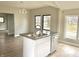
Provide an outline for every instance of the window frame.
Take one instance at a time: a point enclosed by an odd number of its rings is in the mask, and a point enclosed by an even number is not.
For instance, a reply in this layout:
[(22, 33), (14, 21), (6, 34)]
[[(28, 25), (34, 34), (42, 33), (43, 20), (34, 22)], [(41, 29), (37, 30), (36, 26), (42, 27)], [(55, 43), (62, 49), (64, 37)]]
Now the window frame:
[[(51, 17), (51, 15), (49, 14), (45, 15), (35, 15), (34, 18), (34, 28), (37, 29), (33, 31), (37, 31), (41, 30), (42, 34), (45, 30), (47, 34), (48, 33), (51, 31), (51, 18), (50, 19), (50, 29), (44, 29), (44, 16), (50, 16)], [(36, 16), (40, 16), (41, 18), (41, 19), (40, 26), (41, 24), (40, 28), (36, 28)]]
[[(42, 18), (41, 15), (35, 15), (34, 18), (35, 22), (34, 20), (34, 24), (35, 26), (34, 27), (39, 30), (40, 29), (41, 29)], [(40, 28), (36, 28), (36, 16), (40, 16), (41, 18), (40, 24)]]
[(0, 16), (0, 18), (3, 18), (3, 22), (0, 22), (0, 23), (4, 23), (5, 21), (5, 20), (4, 16)]
[[(43, 25), (42, 23), (43, 27), (43, 31), (44, 30), (50, 31), (51, 27), (50, 29), (44, 29), (44, 16), (50, 16), (51, 17), (51, 15), (49, 14), (47, 15), (42, 15), (43, 19)], [(51, 21), (51, 20), (50, 18), (50, 23)]]
[[(66, 25), (66, 21), (65, 17), (68, 16), (78, 16), (77, 28), (77, 31), (76, 40), (78, 40), (79, 30), (79, 15), (65, 15), (64, 18), (64, 30), (63, 35), (64, 33), (64, 39), (69, 39), (71, 38), (67, 38), (65, 37)], [(72, 38), (71, 40), (73, 40)], [(74, 40), (75, 40), (75, 39), (74, 38)]]

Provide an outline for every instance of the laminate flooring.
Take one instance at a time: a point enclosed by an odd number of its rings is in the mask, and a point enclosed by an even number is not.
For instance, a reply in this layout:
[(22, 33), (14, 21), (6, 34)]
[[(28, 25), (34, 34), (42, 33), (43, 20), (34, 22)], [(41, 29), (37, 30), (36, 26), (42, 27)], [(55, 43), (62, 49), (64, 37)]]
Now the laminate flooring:
[[(9, 35), (5, 32), (0, 32), (0, 57), (22, 57), (23, 55), (23, 46), (22, 43), (23, 45), (23, 40), (19, 37), (15, 38), (13, 35)], [(58, 46), (56, 52), (48, 56), (49, 57), (79, 57), (79, 48), (77, 47), (71, 46), (66, 44), (60, 43), (58, 43)]]

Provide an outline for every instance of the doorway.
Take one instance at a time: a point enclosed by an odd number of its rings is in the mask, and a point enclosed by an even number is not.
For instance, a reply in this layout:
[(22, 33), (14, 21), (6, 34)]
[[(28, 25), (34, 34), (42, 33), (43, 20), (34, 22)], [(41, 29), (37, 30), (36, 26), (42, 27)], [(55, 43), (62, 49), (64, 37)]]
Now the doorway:
[(9, 35), (14, 35), (14, 14), (2, 13), (0, 13), (0, 32), (3, 33), (1, 32), (6, 33)]

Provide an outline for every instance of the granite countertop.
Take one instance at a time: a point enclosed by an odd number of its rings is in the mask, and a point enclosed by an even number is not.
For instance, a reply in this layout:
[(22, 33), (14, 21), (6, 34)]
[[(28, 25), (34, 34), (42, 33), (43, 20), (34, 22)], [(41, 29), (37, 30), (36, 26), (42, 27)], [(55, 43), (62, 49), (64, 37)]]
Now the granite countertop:
[(23, 36), (34, 40), (35, 40), (39, 39), (50, 36), (51, 35), (46, 34), (40, 35), (35, 35), (32, 33), (24, 33), (19, 35)]
[(35, 40), (39, 39), (50, 36), (56, 34), (58, 32), (52, 32), (50, 35), (42, 33), (44, 34), (40, 35), (34, 35), (34, 33), (25, 33), (19, 34), (22, 36)]

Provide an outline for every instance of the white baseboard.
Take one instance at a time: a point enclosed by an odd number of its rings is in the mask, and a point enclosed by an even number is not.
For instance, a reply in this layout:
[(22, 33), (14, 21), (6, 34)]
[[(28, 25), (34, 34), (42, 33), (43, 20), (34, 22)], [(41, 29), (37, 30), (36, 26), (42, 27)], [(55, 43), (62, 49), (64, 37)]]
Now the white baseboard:
[(14, 37), (16, 37), (20, 36), (19, 33), (18, 35), (14, 35)]
[(13, 33), (8, 33), (8, 35), (13, 35)]
[(79, 44), (68, 42), (63, 40), (59, 40), (60, 43), (63, 43), (74, 46), (79, 47)]

